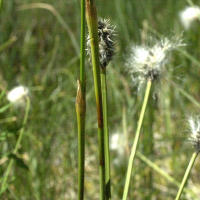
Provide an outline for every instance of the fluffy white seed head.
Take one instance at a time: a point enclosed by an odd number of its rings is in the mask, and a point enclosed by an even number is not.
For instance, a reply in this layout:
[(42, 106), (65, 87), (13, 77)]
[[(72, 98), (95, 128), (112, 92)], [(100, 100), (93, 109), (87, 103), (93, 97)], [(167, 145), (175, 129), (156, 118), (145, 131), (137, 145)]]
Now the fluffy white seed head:
[(200, 117), (198, 116), (195, 118), (190, 117), (188, 120), (190, 126), (191, 134), (191, 135), (189, 139), (193, 145), (195, 149), (196, 153), (199, 153), (200, 149)]
[[(112, 59), (115, 53), (115, 45), (114, 38), (116, 34), (115, 28), (116, 27), (110, 24), (110, 20), (99, 18), (98, 19), (98, 28), (99, 46), (99, 54), (100, 66), (101, 68), (105, 68)], [(90, 41), (90, 37), (88, 34), (87, 41), (87, 52), (91, 60), (91, 48)]]
[(187, 7), (182, 11), (181, 11), (179, 15), (181, 23), (182, 23), (183, 27), (187, 30), (189, 30), (193, 22), (199, 20), (200, 18), (200, 8), (197, 6), (193, 6), (195, 7)]
[(29, 91), (27, 87), (21, 86), (20, 86), (13, 88), (7, 95), (7, 99), (16, 106), (19, 107), (24, 107), (22, 106), (26, 105), (26, 98), (29, 94)]
[(158, 79), (163, 72), (165, 67), (166, 63), (168, 63), (170, 59), (171, 51), (175, 49), (179, 46), (183, 46), (182, 41), (180, 38), (178, 39), (174, 37), (171, 38), (172, 41), (166, 38), (162, 39), (159, 41), (154, 40), (153, 45), (144, 45), (140, 46), (136, 45), (132, 45), (131, 49), (130, 56), (127, 60), (126, 66), (128, 67), (129, 71), (131, 74), (134, 84), (139, 85), (138, 89), (148, 80), (146, 79), (151, 79), (151, 81)]

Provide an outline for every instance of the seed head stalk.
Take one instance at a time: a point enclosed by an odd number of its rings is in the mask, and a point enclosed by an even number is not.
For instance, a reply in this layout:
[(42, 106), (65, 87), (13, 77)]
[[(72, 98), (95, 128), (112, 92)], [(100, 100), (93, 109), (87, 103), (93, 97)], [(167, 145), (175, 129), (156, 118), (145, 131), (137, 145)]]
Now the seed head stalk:
[(125, 200), (127, 199), (129, 188), (130, 183), (131, 175), (132, 170), (135, 157), (136, 153), (136, 151), (139, 139), (141, 129), (144, 117), (145, 112), (147, 105), (150, 92), (152, 84), (152, 80), (150, 79), (148, 79), (146, 88), (145, 95), (141, 111), (140, 115), (136, 132), (135, 137), (131, 151), (131, 152), (128, 165), (127, 173), (126, 177), (124, 190), (123, 197), (122, 199)]
[(99, 162), (100, 182), (100, 200), (104, 200), (105, 198), (105, 163), (104, 142), (104, 137), (103, 116), (102, 96), (101, 87), (100, 71), (99, 52), (99, 45), (98, 32), (98, 28), (97, 17), (96, 8), (93, 1), (91, 0), (86, 0), (86, 17), (89, 31), (91, 47), (92, 62), (93, 68), (94, 83), (96, 100), (97, 108), (98, 125), (99, 145)]
[(79, 156), (78, 165), (78, 200), (83, 200), (84, 198), (84, 182), (85, 156), (85, 119), (86, 107), (85, 96), (85, 92), (82, 92), (80, 79), (77, 81), (78, 85), (76, 101), (76, 111), (77, 115), (78, 133), (78, 158)]
[(108, 122), (107, 99), (107, 91), (106, 74), (106, 68), (101, 68), (101, 77), (102, 89), (102, 93), (103, 111), (104, 129), (104, 139), (105, 157), (105, 188), (106, 200), (110, 200), (111, 198), (111, 185), (110, 168), (110, 160), (109, 143), (109, 137)]
[[(109, 63), (112, 59), (114, 54), (115, 54), (115, 44), (114, 40), (115, 32), (115, 26), (112, 26), (109, 22), (111, 21), (109, 20), (98, 17), (98, 38), (99, 44), (98, 42), (99, 50), (100, 74), (101, 78), (101, 90), (102, 94), (103, 110), (103, 122), (104, 134), (104, 138), (105, 166), (105, 181), (106, 181), (105, 185), (105, 189), (106, 199), (111, 199), (111, 191), (110, 187), (111, 183), (110, 176), (110, 164), (109, 143), (109, 139), (108, 122), (107, 117), (108, 119), (107, 104), (107, 92), (106, 73), (106, 69)], [(91, 47), (90, 36), (88, 36), (87, 39), (87, 46), (88, 56), (89, 54), (91, 59)]]
[[(19, 149), (24, 133), (25, 129), (25, 125), (27, 124), (28, 117), (30, 109), (30, 98), (28, 97), (26, 97), (26, 108), (24, 117), (21, 130), (20, 129), (19, 136), (17, 142), (13, 151), (13, 155), (14, 154), (16, 155)], [(2, 193), (6, 188), (6, 186), (7, 180), (11, 170), (14, 163), (14, 159), (12, 158), (11, 158), (5, 173), (2, 181), (1, 189), (0, 193)]]
[(81, 45), (80, 49), (81, 50), (80, 61), (80, 75), (81, 87), (82, 91), (85, 91), (85, 22), (86, 24), (85, 19), (85, 0), (81, 0)]
[(191, 170), (194, 163), (198, 155), (197, 151), (196, 153), (195, 151), (192, 156), (186, 171), (185, 173), (182, 181), (178, 192), (175, 200), (179, 200), (183, 191), (185, 185)]
[(79, 156), (78, 163), (78, 200), (83, 200), (84, 198), (84, 181), (85, 173), (84, 175), (85, 167), (85, 125), (86, 105), (86, 95), (85, 90), (86, 92), (85, 86), (86, 88), (85, 73), (85, 22), (85, 0), (81, 0), (81, 44), (80, 49), (81, 53), (80, 58), (80, 80), (77, 80), (78, 85), (76, 103), (77, 122), (78, 126), (78, 158)]
[[(98, 29), (99, 49), (100, 64), (101, 82), (102, 97), (103, 107), (103, 119), (104, 133), (105, 163), (105, 188), (106, 200), (110, 200), (111, 198), (111, 187), (110, 166), (110, 161), (109, 142), (108, 119), (107, 102), (107, 91), (106, 70), (109, 63), (112, 59), (115, 53), (115, 47), (114, 36), (116, 35), (115, 26), (110, 25), (110, 20), (103, 19), (99, 17), (98, 20)], [(90, 51), (90, 46), (88, 46), (88, 50)]]

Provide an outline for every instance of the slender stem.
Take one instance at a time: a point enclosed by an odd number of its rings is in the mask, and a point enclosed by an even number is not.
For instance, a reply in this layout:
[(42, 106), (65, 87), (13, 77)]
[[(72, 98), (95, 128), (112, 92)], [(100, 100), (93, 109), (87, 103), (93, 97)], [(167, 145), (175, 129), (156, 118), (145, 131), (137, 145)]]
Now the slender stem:
[(193, 152), (193, 154), (190, 161), (186, 171), (184, 175), (183, 179), (181, 183), (181, 185), (178, 192), (175, 200), (179, 200), (183, 190), (186, 182), (187, 180), (193, 165), (198, 155), (199, 154), (195, 152), (194, 154)]
[(149, 79), (147, 82), (147, 85), (144, 99), (142, 109), (140, 115), (136, 132), (134, 142), (132, 147), (130, 156), (128, 166), (126, 178), (125, 183), (124, 191), (123, 196), (123, 200), (126, 200), (128, 195), (128, 193), (130, 182), (132, 169), (135, 156), (138, 142), (140, 134), (140, 132), (143, 121), (146, 108), (149, 96), (152, 83), (153, 82)]
[[(26, 108), (24, 117), (22, 127), (20, 131), (19, 136), (17, 142), (13, 151), (13, 154), (17, 154), (19, 148), (24, 134), (25, 126), (27, 122), (28, 116), (30, 109), (30, 98), (28, 97), (26, 97)], [(6, 189), (5, 186), (7, 182), (8, 177), (14, 162), (14, 160), (15, 159), (11, 158), (6, 171), (2, 182), (1, 188), (1, 192), (5, 190)]]
[(101, 69), (101, 75), (102, 93), (103, 110), (104, 130), (104, 136), (105, 160), (105, 184), (106, 182), (105, 188), (106, 200), (110, 200), (111, 198), (111, 186), (110, 169), (110, 160), (109, 143), (109, 135), (108, 124), (108, 120), (107, 115), (108, 117), (107, 104), (107, 92), (106, 75), (106, 68), (102, 68), (104, 69)]
[(86, 0), (86, 16), (88, 27), (90, 37), (91, 47), (92, 60), (93, 68), (94, 83), (96, 100), (97, 108), (98, 125), (99, 145), (99, 162), (100, 182), (100, 200), (104, 200), (105, 198), (105, 164), (104, 143), (104, 139), (103, 118), (103, 112), (102, 101), (101, 84), (100, 73), (99, 52), (98, 29), (96, 8), (93, 1), (91, 0)]
[(80, 48), (81, 52), (80, 59), (80, 78), (82, 91), (85, 91), (85, 63), (85, 22), (86, 24), (85, 19), (85, 0), (81, 0), (81, 44)]
[(77, 121), (78, 123), (78, 155), (79, 159), (78, 164), (78, 200), (83, 200), (84, 198), (84, 183), (85, 173), (84, 175), (85, 167), (85, 125), (86, 105), (86, 97), (85, 88), (86, 84), (85, 79), (85, 0), (81, 0), (81, 44), (80, 49), (81, 53), (80, 58), (80, 80), (78, 80), (78, 86), (76, 102)]
[(84, 198), (84, 172), (85, 166), (84, 168), (85, 160), (85, 118), (86, 106), (85, 97), (82, 92), (81, 85), (80, 81), (78, 79), (77, 84), (78, 82), (78, 87), (76, 101), (76, 111), (77, 115), (78, 133), (78, 155), (79, 159), (78, 164), (78, 200), (83, 200)]

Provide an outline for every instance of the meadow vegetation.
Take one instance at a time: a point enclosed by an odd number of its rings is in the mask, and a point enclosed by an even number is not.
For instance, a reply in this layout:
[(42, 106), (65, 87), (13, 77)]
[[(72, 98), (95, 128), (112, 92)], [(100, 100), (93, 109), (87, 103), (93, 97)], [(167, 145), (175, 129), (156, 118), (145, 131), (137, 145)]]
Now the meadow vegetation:
[[(15, 160), (7, 181), (7, 189), (1, 193), (1, 199), (8, 200), (77, 200), (78, 184), (78, 158), (77, 123), (75, 106), (80, 60), (80, 2), (76, 0), (57, 1), (45, 0), (39, 3), (35, 0), (8, 1), (4, 0), (0, 17), (0, 181), (2, 181), (10, 159)], [(131, 44), (141, 45), (148, 41), (149, 36), (155, 38), (166, 37), (170, 39), (173, 35), (180, 36), (184, 44), (171, 54), (170, 62), (167, 63), (164, 75), (159, 82), (153, 82), (141, 132), (129, 190), (129, 199), (146, 200), (146, 199), (169, 200), (175, 199), (178, 188), (194, 150), (188, 139), (191, 133), (187, 121), (188, 117), (200, 114), (200, 22), (196, 22), (189, 30), (184, 30), (179, 18), (179, 12), (188, 6), (188, 1), (165, 0), (145, 0), (135, 1), (131, 0), (121, 1), (95, 0), (98, 16), (109, 19), (116, 28), (117, 34), (116, 54), (107, 67), (108, 115), (109, 132), (111, 136), (117, 134), (120, 142), (111, 147), (111, 178), (112, 200), (118, 200), (122, 199), (129, 155), (132, 146), (144, 96), (145, 90), (134, 85), (128, 70), (127, 64)], [(96, 106), (94, 90), (92, 65), (86, 58), (86, 101), (87, 105), (85, 131), (85, 199), (99, 200), (98, 143)], [(23, 123), (26, 108), (10, 105), (6, 97), (7, 94), (14, 86), (22, 85), (30, 89), (30, 109), (25, 127)], [(182, 199), (199, 199), (200, 176), (199, 172), (200, 162), (198, 156), (186, 186), (187, 190), (182, 194)], [(17, 154), (12, 154), (22, 127), (26, 128)], [(200, 1), (193, 0), (194, 5), (200, 5)]]

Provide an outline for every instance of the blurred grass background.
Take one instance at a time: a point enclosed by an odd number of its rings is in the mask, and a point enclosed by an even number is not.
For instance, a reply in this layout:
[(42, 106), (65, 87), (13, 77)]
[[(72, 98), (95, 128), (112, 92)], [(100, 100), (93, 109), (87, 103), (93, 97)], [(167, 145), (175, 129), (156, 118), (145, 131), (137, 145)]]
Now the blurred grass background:
[[(75, 109), (75, 99), (77, 87), (76, 83), (79, 73), (79, 57), (80, 25), (80, 2), (76, 0), (57, 1), (47, 0), (40, 2), (51, 5), (57, 11), (69, 28), (77, 44), (73, 43), (66, 30), (66, 26), (57, 19), (53, 13), (46, 9), (36, 8), (21, 10), (21, 5), (39, 2), (34, 0), (4, 0), (0, 20), (0, 46), (14, 36), (18, 39), (0, 52), (0, 89), (8, 91), (17, 85), (23, 85), (29, 87), (31, 95), (31, 109), (25, 133), (19, 153), (25, 165), (16, 162), (9, 177), (9, 190), (3, 193), (1, 198), (7, 200), (15, 199), (26, 200), (60, 200), (65, 199), (72, 200), (77, 199), (77, 165), (78, 157), (76, 116)], [(143, 90), (138, 92), (125, 68), (127, 47), (133, 42), (139, 45), (146, 38), (149, 32), (152, 36), (154, 32), (166, 36), (183, 33), (184, 43), (188, 44), (180, 51), (173, 54), (166, 76), (198, 101), (200, 100), (200, 92), (199, 88), (200, 78), (199, 68), (200, 44), (200, 30), (199, 25), (188, 31), (184, 31), (177, 14), (188, 5), (186, 1), (167, 0), (163, 1), (157, 0), (123, 1), (119, 0), (111, 1), (102, 0), (96, 2), (98, 15), (103, 18), (110, 19), (118, 32), (117, 55), (107, 69), (109, 113), (109, 126), (110, 134), (119, 133), (123, 135), (127, 130), (129, 144), (126, 149), (132, 144), (143, 97)], [(190, 115), (199, 113), (199, 108), (182, 95), (177, 87), (171, 85), (169, 81), (162, 80), (160, 87), (153, 90), (146, 114), (139, 145), (139, 151), (178, 181), (181, 181), (193, 150), (187, 139), (189, 136), (186, 119)], [(98, 146), (96, 108), (94, 94), (92, 70), (91, 64), (87, 60), (87, 105), (86, 128), (86, 166), (85, 199), (99, 199)], [(133, 173), (130, 190), (130, 199), (174, 199), (178, 189), (138, 158)], [(24, 110), (11, 108), (0, 115), (0, 135), (7, 135), (0, 143), (0, 172), (2, 177), (8, 163), (3, 155), (12, 151), (16, 142), (18, 132), (21, 127), (24, 114)], [(114, 200), (121, 199), (123, 190), (128, 158), (127, 152), (122, 157), (115, 151), (111, 151), (112, 194)], [(198, 158), (189, 179), (187, 187), (192, 190), (199, 196), (200, 177), (199, 172), (199, 160)], [(6, 94), (0, 101), (1, 108), (7, 104)], [(4, 123), (3, 119), (12, 118), (17, 119)], [(190, 199), (187, 195), (183, 195), (181, 199)], [(200, 1), (195, 0), (193, 4), (200, 5)], [(119, 148), (125, 148), (122, 144)]]

